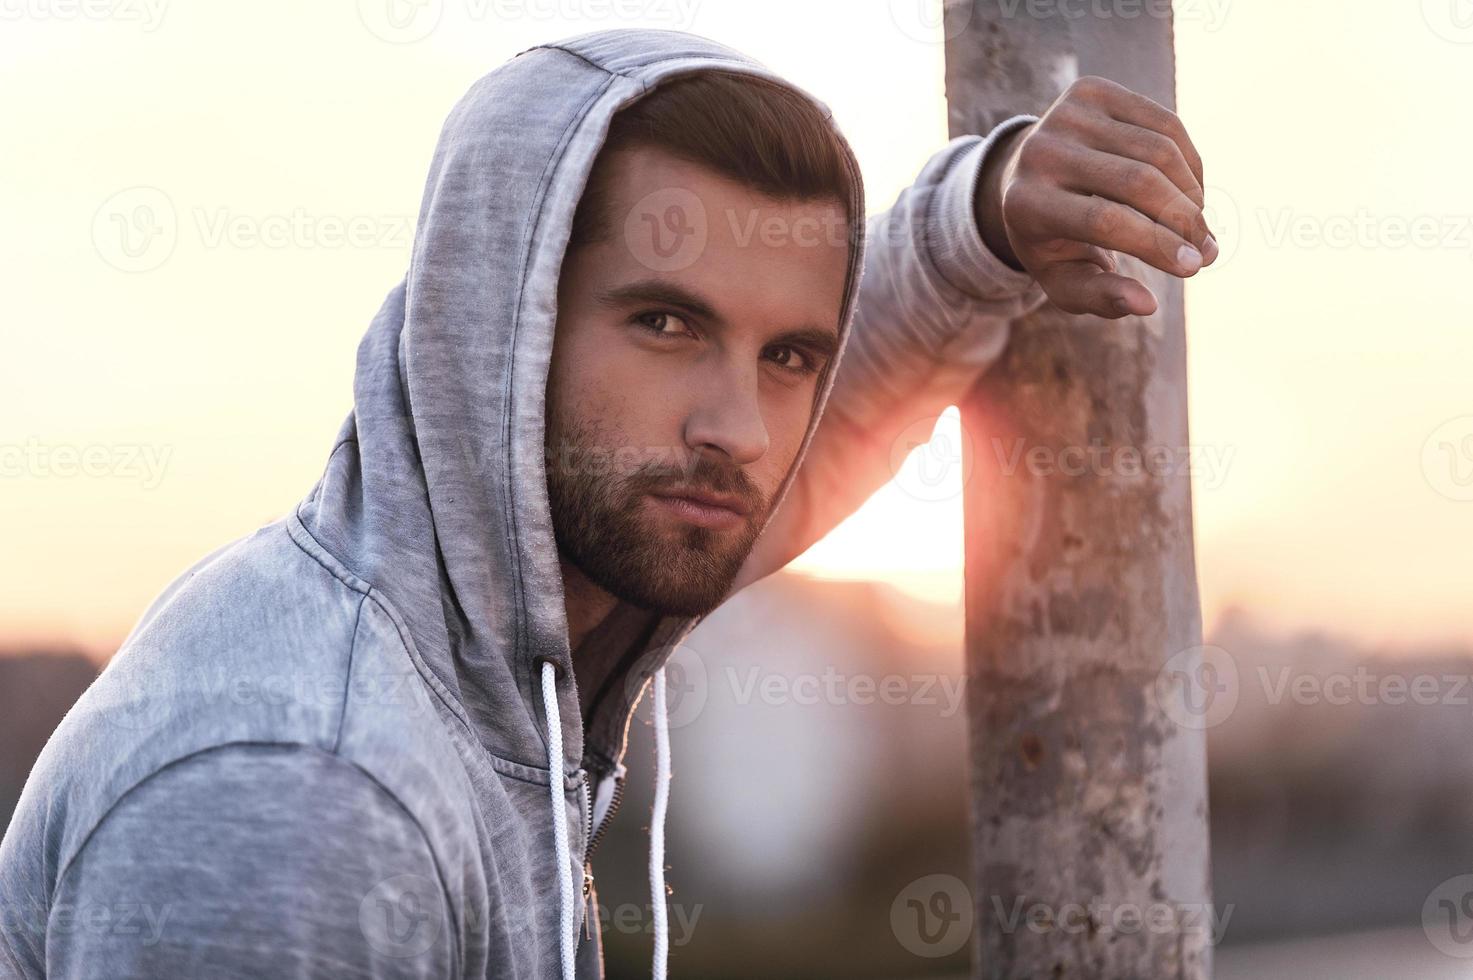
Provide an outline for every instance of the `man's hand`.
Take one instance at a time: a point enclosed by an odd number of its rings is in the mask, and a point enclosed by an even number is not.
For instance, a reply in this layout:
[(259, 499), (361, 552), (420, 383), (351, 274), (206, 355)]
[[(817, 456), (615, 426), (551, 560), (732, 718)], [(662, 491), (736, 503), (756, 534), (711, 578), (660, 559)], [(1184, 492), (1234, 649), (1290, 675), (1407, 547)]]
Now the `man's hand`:
[(1152, 314), (1158, 306), (1155, 295), (1141, 282), (1116, 273), (1115, 252), (1124, 252), (1168, 273), (1187, 278), (1214, 261), (1220, 252), (1203, 215), (1204, 189), (1202, 161), (1176, 113), (1108, 79), (1088, 75), (1077, 80), (1034, 125), (1014, 133), (989, 157), (979, 180), (976, 209), (982, 237), (995, 254), (1034, 277), (1054, 304), (1068, 313), (1088, 313), (1107, 318)]

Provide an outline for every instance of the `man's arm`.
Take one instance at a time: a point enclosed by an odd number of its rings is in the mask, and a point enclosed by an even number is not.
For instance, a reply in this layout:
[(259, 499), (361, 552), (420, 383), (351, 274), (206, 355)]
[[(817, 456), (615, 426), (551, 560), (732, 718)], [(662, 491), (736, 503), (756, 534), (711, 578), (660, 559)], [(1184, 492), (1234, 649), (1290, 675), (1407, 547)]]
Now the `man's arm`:
[(437, 978), (453, 975), (452, 925), (432, 854), (419, 825), (388, 793), (362, 771), (339, 757), (301, 746), (237, 744), (206, 751), (164, 768), (125, 795), (106, 817), (62, 876), (46, 925), (47, 975), (52, 978), (301, 978)]
[(1041, 118), (1013, 117), (986, 137), (960, 136), (934, 155), (892, 208), (872, 221), (854, 320), (823, 417), (788, 496), (755, 546), (734, 585), (734, 592), (776, 570), (809, 547), (889, 480), (909, 449), (927, 440), (940, 412), (955, 402), (1004, 349), (1009, 322), (1047, 299), (1064, 311), (1113, 319), (1154, 314), (1158, 302), (1148, 287), (1117, 269), (1117, 253), (1127, 254), (1171, 275), (1186, 278), (1215, 261), (1219, 250), (1206, 221), (1202, 160), (1176, 113), (1107, 79), (1087, 75), (1072, 84)]

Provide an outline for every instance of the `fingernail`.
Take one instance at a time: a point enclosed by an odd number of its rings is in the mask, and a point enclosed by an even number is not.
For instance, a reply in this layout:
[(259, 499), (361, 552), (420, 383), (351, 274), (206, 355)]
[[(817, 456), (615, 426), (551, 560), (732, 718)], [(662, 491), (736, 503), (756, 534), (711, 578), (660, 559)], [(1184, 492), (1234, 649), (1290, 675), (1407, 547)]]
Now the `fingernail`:
[(1214, 236), (1209, 234), (1204, 244), (1203, 254), (1205, 263), (1209, 264), (1214, 261), (1220, 253), (1220, 249)]
[(1194, 272), (1201, 268), (1203, 259), (1201, 253), (1195, 248), (1189, 245), (1182, 245), (1177, 254), (1177, 262), (1190, 273)]

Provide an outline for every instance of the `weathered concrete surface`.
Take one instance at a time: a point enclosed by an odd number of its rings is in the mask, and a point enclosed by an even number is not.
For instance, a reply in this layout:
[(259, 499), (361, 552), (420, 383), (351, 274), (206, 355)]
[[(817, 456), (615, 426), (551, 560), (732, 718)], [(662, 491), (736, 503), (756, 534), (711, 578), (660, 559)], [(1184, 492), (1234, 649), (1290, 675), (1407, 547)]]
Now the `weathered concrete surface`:
[[(1201, 630), (1192, 538), (1181, 282), (1125, 257), (1121, 270), (1144, 280), (1162, 303), (1154, 316), (1113, 321), (1066, 315), (1049, 306), (1017, 326), (1006, 353), (961, 406), (975, 462), (966, 490), (968, 707), (970, 712), (975, 976), (986, 978), (1209, 978), (1213, 924), (1210, 902), (1204, 725), (1196, 724), (1179, 680), (1196, 669)], [(1174, 107), (1174, 64), (1169, 17), (1107, 15), (1130, 3), (1039, 3), (980, 0), (947, 4), (947, 83), (952, 133), (980, 132), (1017, 111), (1042, 112), (1078, 74), (1102, 74)], [(1064, 10), (1107, 11), (1070, 18)], [(1164, 3), (1133, 5), (1159, 13)]]

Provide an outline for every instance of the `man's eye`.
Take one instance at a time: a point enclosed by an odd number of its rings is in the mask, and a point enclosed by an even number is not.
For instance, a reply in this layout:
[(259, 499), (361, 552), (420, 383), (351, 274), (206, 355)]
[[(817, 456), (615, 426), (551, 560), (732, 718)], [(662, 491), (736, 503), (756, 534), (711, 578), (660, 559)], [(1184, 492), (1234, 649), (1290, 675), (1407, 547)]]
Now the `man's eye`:
[[(657, 310), (638, 313), (632, 318), (634, 322), (656, 335), (672, 337), (691, 332), (684, 318), (669, 311)], [(685, 328), (684, 330), (670, 330), (664, 329), (673, 322)]]
[(780, 346), (773, 350), (791, 355), (779, 366), (795, 374), (806, 375), (817, 373), (818, 368), (814, 357), (801, 349), (790, 346)]

